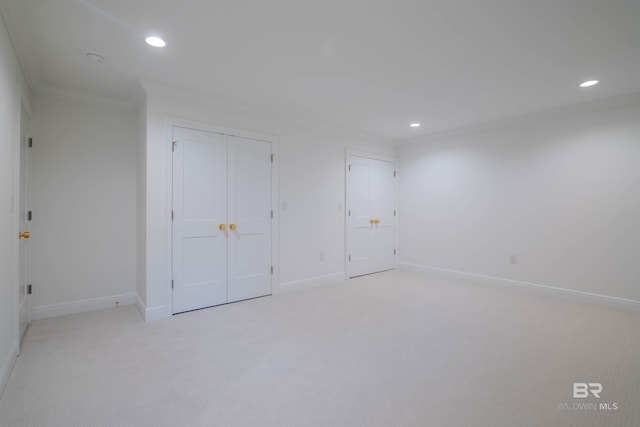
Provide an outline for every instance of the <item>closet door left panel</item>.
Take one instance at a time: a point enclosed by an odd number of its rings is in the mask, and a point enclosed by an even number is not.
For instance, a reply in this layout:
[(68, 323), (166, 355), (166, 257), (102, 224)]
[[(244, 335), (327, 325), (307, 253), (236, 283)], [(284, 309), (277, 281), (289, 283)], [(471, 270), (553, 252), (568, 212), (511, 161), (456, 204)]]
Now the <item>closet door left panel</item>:
[(173, 281), (173, 312), (177, 313), (222, 304), (228, 302), (227, 289), (227, 251), (226, 247), (227, 183), (227, 136), (209, 132), (177, 127), (173, 127), (173, 172), (172, 181), (173, 227), (173, 249), (172, 253)]

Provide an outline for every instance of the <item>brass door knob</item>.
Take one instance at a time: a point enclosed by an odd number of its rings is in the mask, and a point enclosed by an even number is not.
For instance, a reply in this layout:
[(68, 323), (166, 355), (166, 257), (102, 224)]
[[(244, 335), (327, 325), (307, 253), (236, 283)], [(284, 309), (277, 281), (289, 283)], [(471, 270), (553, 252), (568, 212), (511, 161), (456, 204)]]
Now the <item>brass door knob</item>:
[(222, 231), (226, 230), (226, 224), (219, 224), (219, 230)]
[(370, 224), (374, 224), (375, 222), (375, 220), (374, 219), (370, 219)]
[(28, 239), (30, 238), (30, 232), (28, 231), (24, 232), (19, 232), (19, 238), (23, 238)]
[(229, 226), (230, 230), (236, 230), (237, 227), (236, 224), (230, 224)]
[(378, 219), (376, 219), (374, 220), (375, 224), (379, 224), (380, 222), (380, 220)]

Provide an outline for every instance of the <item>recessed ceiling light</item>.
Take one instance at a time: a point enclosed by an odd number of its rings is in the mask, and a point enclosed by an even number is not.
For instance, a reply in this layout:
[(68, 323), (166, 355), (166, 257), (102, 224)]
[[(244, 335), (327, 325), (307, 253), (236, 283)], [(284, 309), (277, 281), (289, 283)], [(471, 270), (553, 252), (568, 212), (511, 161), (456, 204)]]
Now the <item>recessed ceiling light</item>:
[(411, 123), (409, 126), (413, 128), (416, 128), (421, 126), (421, 124), (419, 123)]
[(156, 36), (150, 36), (145, 39), (146, 43), (154, 47), (164, 47), (166, 46), (166, 42), (160, 38)]
[(597, 80), (589, 80), (584, 82), (583, 82), (579, 85), (581, 88), (585, 88), (593, 86), (598, 84), (600, 82)]

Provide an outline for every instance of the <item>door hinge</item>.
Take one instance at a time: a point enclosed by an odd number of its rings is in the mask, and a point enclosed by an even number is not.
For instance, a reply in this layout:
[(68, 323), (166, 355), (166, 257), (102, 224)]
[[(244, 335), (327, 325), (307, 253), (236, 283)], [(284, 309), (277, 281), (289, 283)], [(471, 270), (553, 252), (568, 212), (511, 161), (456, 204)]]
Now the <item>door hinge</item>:
[(396, 177), (397, 173), (398, 172), (394, 171), (394, 179)]
[(273, 276), (274, 271), (274, 267), (272, 266), (271, 265), (271, 270), (270, 271)]
[(27, 285), (27, 295), (31, 295), (32, 293), (32, 284), (28, 284), (30, 285)]
[(396, 216), (396, 210), (394, 210), (394, 216)]
[(176, 151), (175, 150), (175, 146), (177, 145), (177, 141), (173, 141), (172, 144), (172, 152)]
[(351, 255), (348, 255), (348, 260), (351, 261)]
[(394, 255), (396, 255), (396, 249), (394, 249)]
[(274, 213), (272, 209), (270, 212), (270, 216), (273, 220), (274, 216)]
[(172, 278), (171, 283), (171, 288), (174, 289), (174, 281)]
[(32, 148), (33, 146), (33, 139), (34, 138), (30, 137), (28, 139), (27, 147)]
[(33, 218), (32, 211), (28, 211), (27, 214), (27, 221), (32, 221), (32, 216)]
[(274, 163), (274, 154), (271, 154), (270, 159), (271, 163)]
[(352, 211), (348, 210), (348, 216), (351, 216), (351, 212)]
[(172, 209), (171, 214), (171, 220), (174, 221), (174, 212)]
[(351, 165), (348, 165), (348, 171), (351, 171)]

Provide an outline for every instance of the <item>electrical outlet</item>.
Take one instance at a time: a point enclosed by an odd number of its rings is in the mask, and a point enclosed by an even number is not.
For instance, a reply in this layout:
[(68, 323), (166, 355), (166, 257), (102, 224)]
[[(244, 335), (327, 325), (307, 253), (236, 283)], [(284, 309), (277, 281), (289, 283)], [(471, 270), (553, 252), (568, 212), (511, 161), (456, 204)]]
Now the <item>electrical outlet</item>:
[(510, 264), (514, 264), (514, 265), (518, 263), (518, 260), (517, 255), (512, 254), (511, 256), (510, 254)]

